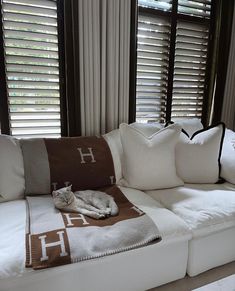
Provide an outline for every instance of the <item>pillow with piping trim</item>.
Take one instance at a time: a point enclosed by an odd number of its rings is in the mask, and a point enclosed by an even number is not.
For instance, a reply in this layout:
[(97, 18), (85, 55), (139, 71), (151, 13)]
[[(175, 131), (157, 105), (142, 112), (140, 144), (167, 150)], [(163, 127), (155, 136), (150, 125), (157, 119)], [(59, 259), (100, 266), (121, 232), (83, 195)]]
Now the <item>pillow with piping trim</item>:
[(227, 129), (226, 128), (221, 158), (221, 177), (225, 179), (227, 181), (233, 184), (235, 184), (235, 132), (231, 130)]
[(223, 143), (225, 129), (225, 125), (223, 123), (219, 123), (219, 124), (211, 126), (206, 129), (200, 130), (194, 133), (191, 138), (187, 134), (184, 130), (180, 135), (180, 139), (176, 147), (176, 165), (177, 173), (182, 180), (186, 183), (218, 183), (220, 176), (220, 160)]

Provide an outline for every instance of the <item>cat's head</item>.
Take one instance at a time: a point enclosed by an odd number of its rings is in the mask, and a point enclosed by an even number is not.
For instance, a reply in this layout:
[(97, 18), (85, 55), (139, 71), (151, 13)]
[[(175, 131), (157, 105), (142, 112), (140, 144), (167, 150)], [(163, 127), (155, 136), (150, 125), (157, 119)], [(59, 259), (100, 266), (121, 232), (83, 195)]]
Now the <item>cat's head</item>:
[(59, 190), (54, 190), (52, 193), (53, 198), (56, 205), (56, 206), (63, 207), (70, 205), (74, 201), (75, 197), (73, 192), (72, 191), (72, 185), (66, 187), (58, 189)]

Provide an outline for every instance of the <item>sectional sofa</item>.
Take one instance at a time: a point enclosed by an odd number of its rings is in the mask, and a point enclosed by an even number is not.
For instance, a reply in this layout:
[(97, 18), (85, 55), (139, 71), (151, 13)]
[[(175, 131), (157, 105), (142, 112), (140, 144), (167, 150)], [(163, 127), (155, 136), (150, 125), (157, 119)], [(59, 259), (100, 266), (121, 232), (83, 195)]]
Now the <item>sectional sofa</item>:
[[(81, 262), (42, 270), (33, 270), (25, 268), (25, 246), (26, 204), (24, 197), (27, 186), (25, 180), (25, 163), (22, 151), (22, 142), (8, 136), (0, 135), (0, 153), (1, 157), (0, 172), (0, 234), (0, 291), (77, 290), (146, 290), (182, 278), (187, 274), (193, 276), (215, 267), (222, 265), (235, 260), (235, 133), (226, 129), (224, 138), (224, 126), (220, 124), (203, 131), (201, 123), (197, 120), (188, 120), (164, 129), (160, 124), (143, 124), (121, 125), (120, 129), (112, 131), (104, 136), (110, 148), (114, 163), (116, 182), (128, 200), (148, 215), (158, 227), (162, 240), (158, 243), (101, 258)], [(40, 162), (36, 164), (32, 153), (32, 172), (40, 171)]]

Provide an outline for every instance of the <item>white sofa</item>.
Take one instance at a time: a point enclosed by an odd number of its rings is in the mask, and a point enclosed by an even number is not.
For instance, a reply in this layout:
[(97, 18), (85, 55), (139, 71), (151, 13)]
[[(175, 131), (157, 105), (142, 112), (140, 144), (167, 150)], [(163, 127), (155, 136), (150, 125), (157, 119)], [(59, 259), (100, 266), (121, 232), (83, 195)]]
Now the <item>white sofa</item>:
[(182, 187), (166, 190), (146, 191), (152, 197), (185, 221), (190, 228), (192, 234), (192, 238), (189, 242), (189, 253), (187, 267), (187, 271), (188, 275), (193, 276), (197, 275), (212, 268), (222, 265), (235, 260), (235, 185), (227, 183), (223, 184), (186, 184)]
[(146, 194), (140, 191), (126, 188), (122, 188), (125, 195), (135, 204), (145, 211), (153, 220), (157, 225), (161, 233), (162, 239), (160, 243), (98, 259), (83, 262), (54, 268), (37, 271), (29, 270), (24, 267), (25, 259), (25, 245), (24, 241), (25, 229), (25, 204), (24, 200), (13, 201), (0, 204), (0, 208), (1, 234), (0, 247), (1, 251), (0, 258), (0, 291), (22, 291), (57, 290), (61, 291), (68, 290), (122, 290), (145, 290), (181, 278), (185, 277), (188, 257), (188, 242), (191, 238), (191, 234), (186, 224), (178, 217), (173, 213), (163, 207)]
[[(37, 271), (25, 268), (25, 230), (26, 204), (22, 196), (22, 184), (17, 199), (0, 203), (0, 291), (31, 291), (48, 290), (52, 291), (73, 290), (79, 290), (83, 291), (90, 290), (146, 290), (184, 277), (187, 272), (190, 276), (194, 276), (209, 269), (235, 260), (235, 184), (223, 183), (225, 184), (190, 184), (170, 189), (143, 191), (120, 186), (122, 191), (130, 201), (148, 214), (157, 226), (162, 236), (162, 242), (144, 247), (98, 259)], [(114, 157), (116, 178), (119, 181), (122, 177), (122, 150), (118, 131), (114, 131), (105, 136)], [(9, 170), (13, 166), (13, 172), (18, 172), (17, 180), (22, 175), (20, 168), (22, 167), (19, 148), (17, 141), (14, 146), (17, 151), (15, 159), (19, 165), (8, 165)], [(8, 173), (4, 172), (5, 180)], [(0, 139), (0, 151), (2, 150)], [(12, 189), (13, 193), (17, 189)]]

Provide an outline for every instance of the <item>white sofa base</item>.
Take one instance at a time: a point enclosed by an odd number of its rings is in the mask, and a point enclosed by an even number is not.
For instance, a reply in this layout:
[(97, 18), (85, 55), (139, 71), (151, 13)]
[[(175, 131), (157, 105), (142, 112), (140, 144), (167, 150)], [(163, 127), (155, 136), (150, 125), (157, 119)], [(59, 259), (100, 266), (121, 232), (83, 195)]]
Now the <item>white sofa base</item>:
[(141, 291), (161, 285), (185, 277), (188, 255), (188, 241), (183, 240), (170, 243), (160, 243), (146, 247), (114, 255), (91, 261), (83, 262), (45, 270), (26, 273), (21, 277), (8, 279), (2, 279), (0, 283), (0, 291), (39, 291), (43, 290), (48, 291), (63, 291), (67, 290), (72, 291), (106, 291), (115, 291), (126, 290)]
[(235, 226), (222, 231), (206, 236), (194, 238), (189, 241), (189, 256), (187, 268), (187, 272), (189, 276), (195, 276), (199, 274), (208, 270), (227, 263), (231, 262), (235, 260), (235, 253), (234, 249), (235, 243)]
[(164, 208), (157, 202), (143, 192), (127, 188), (122, 188), (123, 192), (127, 197), (133, 203), (148, 214), (159, 229), (162, 239), (159, 243), (117, 254), (108, 256), (101, 258), (67, 265), (58, 267), (35, 271), (31, 269), (25, 269), (24, 265), (25, 261), (25, 231), (26, 205), (24, 200), (8, 202), (0, 204), (0, 233), (4, 234), (0, 242), (0, 291), (39, 291), (43, 290), (48, 291), (94, 291), (126, 290), (141, 291), (173, 281), (184, 277), (186, 273), (187, 262), (188, 258), (188, 242), (192, 236), (186, 224), (178, 217), (175, 214)]
[(179, 187), (170, 189), (156, 190), (146, 192), (154, 199), (163, 205), (187, 223), (192, 233), (192, 238), (189, 242), (189, 254), (187, 272), (190, 276), (194, 276), (211, 269), (235, 260), (235, 185), (228, 183), (222, 184), (185, 184), (184, 187)]

